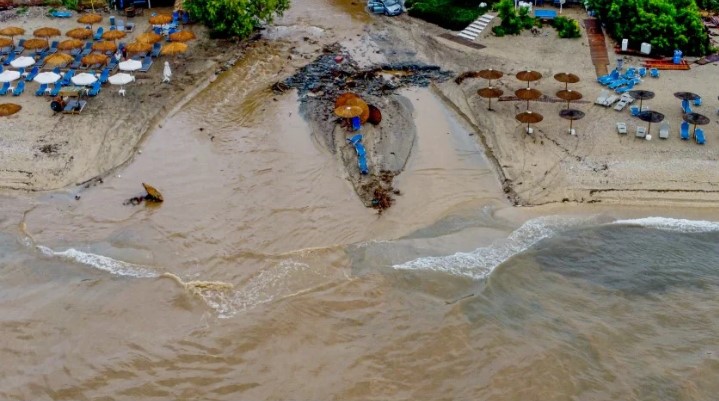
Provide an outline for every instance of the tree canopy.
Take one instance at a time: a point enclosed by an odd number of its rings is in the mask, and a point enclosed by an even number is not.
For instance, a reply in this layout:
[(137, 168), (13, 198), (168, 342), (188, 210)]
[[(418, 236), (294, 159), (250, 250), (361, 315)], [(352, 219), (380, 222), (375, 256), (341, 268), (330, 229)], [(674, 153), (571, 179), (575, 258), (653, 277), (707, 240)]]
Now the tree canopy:
[(289, 8), (290, 0), (185, 0), (184, 7), (193, 20), (203, 23), (210, 28), (213, 35), (228, 37), (246, 37), (263, 24), (270, 23), (276, 15), (280, 15)]
[(703, 25), (697, 4), (694, 0), (589, 0), (590, 8), (596, 11), (604, 24), (608, 33), (616, 40), (628, 39), (632, 47), (638, 48), (643, 41), (652, 44), (652, 52), (667, 55), (671, 55), (676, 48), (688, 55), (705, 55), (711, 50), (707, 31)]

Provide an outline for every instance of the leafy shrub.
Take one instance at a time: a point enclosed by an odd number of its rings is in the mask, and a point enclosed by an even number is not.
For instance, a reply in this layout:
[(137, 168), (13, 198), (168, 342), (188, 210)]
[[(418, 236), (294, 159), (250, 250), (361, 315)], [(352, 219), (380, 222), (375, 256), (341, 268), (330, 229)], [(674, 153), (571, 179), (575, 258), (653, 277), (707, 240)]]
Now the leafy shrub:
[(559, 38), (577, 38), (581, 37), (581, 34), (578, 22), (574, 19), (568, 18), (561, 16), (559, 16), (554, 19), (552, 24), (557, 31)]
[(77, 10), (78, 8), (78, 6), (79, 0), (62, 0), (62, 5), (66, 8), (70, 10)]
[(513, 0), (501, 0), (496, 7), (501, 22), (500, 26), (497, 26), (492, 29), (496, 36), (503, 36), (507, 34), (516, 35), (525, 29), (530, 29), (540, 22), (529, 14), (529, 9), (525, 7), (521, 7), (518, 12), (514, 7), (514, 3)]
[(193, 20), (201, 22), (210, 28), (211, 37), (247, 37), (256, 29), (273, 20), (276, 15), (281, 15), (289, 6), (289, 0), (185, 0), (184, 5), (186, 10)]
[[(707, 54), (711, 48), (707, 31), (703, 25), (697, 4), (695, 0), (588, 0), (590, 8), (596, 12), (604, 24), (609, 35), (618, 41), (628, 39), (631, 46), (639, 47), (640, 42), (649, 42), (652, 46), (652, 51), (659, 54), (671, 55), (675, 49), (681, 49), (685, 54), (699, 56)], [(708, 5), (713, 6), (708, 2), (704, 2)]]
[[(466, 4), (472, 4), (475, 0), (412, 0), (405, 3), (408, 8), (408, 14), (413, 17), (418, 18), (451, 30), (461, 30), (465, 28), (480, 16), (487, 10)], [(475, 2), (479, 4), (480, 0)]]

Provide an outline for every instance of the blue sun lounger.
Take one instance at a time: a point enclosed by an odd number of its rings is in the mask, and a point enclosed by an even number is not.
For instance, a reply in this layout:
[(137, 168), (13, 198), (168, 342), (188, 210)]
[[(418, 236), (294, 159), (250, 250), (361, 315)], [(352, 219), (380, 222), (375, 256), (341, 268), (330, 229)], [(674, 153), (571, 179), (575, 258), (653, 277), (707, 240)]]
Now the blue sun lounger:
[(38, 89), (35, 93), (36, 96), (43, 96), (45, 93), (48, 87), (48, 85), (46, 84), (41, 84)]
[(684, 114), (691, 113), (692, 111), (688, 100), (684, 99), (681, 104), (682, 111)]
[(24, 91), (25, 87), (25, 81), (22, 81), (21, 79), (13, 91), (13, 96), (17, 96), (21, 95)]
[(55, 97), (58, 96), (62, 88), (62, 83), (61, 85), (60, 81), (57, 81), (54, 86), (50, 94), (51, 97)]
[(0, 89), (0, 96), (4, 96), (6, 95), (8, 90), (9, 90), (10, 84), (9, 82), (5, 82)]
[(701, 145), (705, 144), (705, 138), (703, 129), (699, 128), (697, 128), (695, 132), (695, 139), (696, 143)]
[(688, 140), (689, 138), (689, 124), (685, 121), (681, 123), (680, 128), (680, 138), (683, 140)]

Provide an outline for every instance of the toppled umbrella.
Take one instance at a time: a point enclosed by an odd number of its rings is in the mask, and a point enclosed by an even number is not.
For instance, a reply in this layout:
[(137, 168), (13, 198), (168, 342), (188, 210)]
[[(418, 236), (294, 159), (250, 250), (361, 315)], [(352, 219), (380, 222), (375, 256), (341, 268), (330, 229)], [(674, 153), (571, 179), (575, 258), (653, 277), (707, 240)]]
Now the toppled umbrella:
[(129, 199), (122, 203), (125, 205), (139, 205), (143, 200), (148, 202), (159, 203), (164, 201), (162, 194), (154, 187), (146, 183), (142, 183), (143, 186), (147, 193), (146, 195), (142, 196), (137, 196)]

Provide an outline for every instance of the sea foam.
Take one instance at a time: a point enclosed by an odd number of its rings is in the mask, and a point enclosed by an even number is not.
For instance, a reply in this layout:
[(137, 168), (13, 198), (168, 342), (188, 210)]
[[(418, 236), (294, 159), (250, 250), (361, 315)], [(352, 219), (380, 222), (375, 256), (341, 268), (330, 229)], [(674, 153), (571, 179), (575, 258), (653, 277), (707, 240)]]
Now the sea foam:
[(110, 273), (114, 275), (141, 278), (150, 278), (159, 277), (158, 273), (147, 267), (113, 259), (109, 257), (81, 251), (73, 248), (70, 248), (64, 251), (55, 251), (39, 244), (37, 247), (44, 255), (59, 257), (98, 269)]
[(393, 266), (397, 270), (424, 270), (442, 272), (454, 275), (465, 276), (474, 279), (481, 279), (486, 277), (499, 265), (513, 256), (522, 252), (543, 239), (550, 237), (562, 231), (588, 223), (591, 219), (583, 218), (547, 216), (533, 219), (526, 222), (506, 239), (498, 241), (487, 247), (479, 248), (471, 252), (459, 252), (452, 255), (435, 257), (424, 257)]
[(719, 231), (719, 223), (715, 222), (700, 220), (694, 220), (680, 219), (661, 217), (647, 217), (645, 218), (618, 220), (615, 221), (611, 224), (632, 225), (671, 231), (690, 233), (712, 232)]

